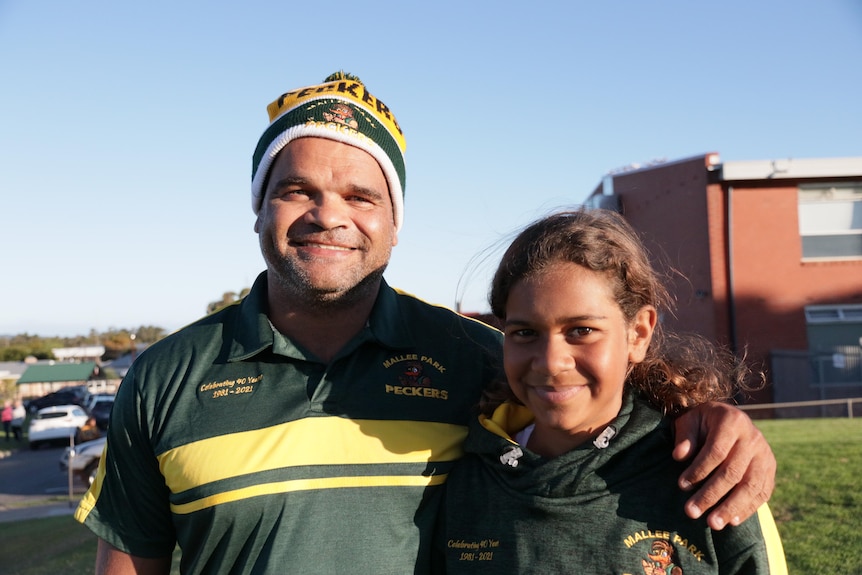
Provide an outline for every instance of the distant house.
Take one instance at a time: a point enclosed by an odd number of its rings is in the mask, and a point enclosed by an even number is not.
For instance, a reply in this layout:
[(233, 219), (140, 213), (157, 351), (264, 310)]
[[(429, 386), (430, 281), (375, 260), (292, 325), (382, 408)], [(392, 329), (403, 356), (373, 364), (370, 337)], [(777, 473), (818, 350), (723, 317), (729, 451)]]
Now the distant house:
[(29, 366), (20, 377), (17, 382), (19, 399), (27, 399), (39, 397), (64, 387), (78, 385), (89, 385), (90, 380), (98, 379), (101, 371), (96, 362), (38, 364)]
[(722, 162), (717, 152), (690, 158), (628, 169), (606, 176), (586, 202), (590, 206), (618, 210), (640, 232), (651, 251), (683, 274), (670, 283), (679, 306), (675, 317), (662, 318), (674, 330), (695, 332), (729, 346), (762, 365), (772, 385), (751, 399), (755, 402), (783, 402), (862, 397), (862, 175), (862, 157)]
[(95, 346), (82, 346), (62, 348), (53, 348), (52, 353), (55, 359), (62, 362), (73, 361), (88, 361), (99, 362), (106, 350), (104, 346), (99, 345)]
[(17, 381), (23, 373), (27, 369), (28, 365), (23, 362), (0, 362), (0, 382), (7, 381)]

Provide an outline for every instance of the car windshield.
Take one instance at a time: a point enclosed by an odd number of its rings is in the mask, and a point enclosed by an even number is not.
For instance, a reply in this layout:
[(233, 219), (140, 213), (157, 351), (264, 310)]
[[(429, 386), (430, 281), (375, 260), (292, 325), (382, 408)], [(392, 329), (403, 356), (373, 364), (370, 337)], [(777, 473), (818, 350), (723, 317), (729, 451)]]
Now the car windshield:
[(37, 419), (45, 420), (48, 419), (62, 418), (67, 416), (69, 414), (65, 411), (58, 411), (60, 412), (55, 411), (55, 412), (40, 413), (37, 415)]

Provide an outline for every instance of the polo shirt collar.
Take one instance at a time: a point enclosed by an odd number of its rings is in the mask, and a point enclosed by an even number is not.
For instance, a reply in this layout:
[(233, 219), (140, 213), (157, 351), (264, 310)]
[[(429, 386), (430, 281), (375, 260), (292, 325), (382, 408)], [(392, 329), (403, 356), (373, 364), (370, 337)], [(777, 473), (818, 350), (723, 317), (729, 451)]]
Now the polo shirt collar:
[(274, 330), (266, 314), (267, 308), (267, 276), (265, 271), (258, 275), (250, 291), (240, 303), (232, 334), (226, 327), (225, 335), (231, 337), (231, 343), (228, 361), (240, 361), (253, 356), (274, 345)]
[(381, 283), (377, 299), (372, 309), (367, 326), (375, 338), (381, 345), (394, 349), (414, 347), (413, 331), (417, 326), (406, 326), (406, 315), (402, 310), (400, 305), (405, 295), (390, 287), (384, 278)]
[[(298, 357), (302, 355), (290, 339), (276, 332), (267, 315), (267, 274), (265, 270), (256, 279), (250, 291), (240, 303), (233, 333), (225, 332), (232, 337), (228, 361), (242, 361), (276, 345), (276, 337), (284, 339), (277, 347), (281, 347), (286, 343)], [(386, 347), (395, 349), (412, 347), (414, 343), (412, 333), (408, 326), (399, 305), (399, 300), (402, 296), (382, 279), (379, 292), (365, 329), (356, 336), (357, 338), (370, 339)], [(353, 347), (356, 343), (350, 342), (346, 347)]]

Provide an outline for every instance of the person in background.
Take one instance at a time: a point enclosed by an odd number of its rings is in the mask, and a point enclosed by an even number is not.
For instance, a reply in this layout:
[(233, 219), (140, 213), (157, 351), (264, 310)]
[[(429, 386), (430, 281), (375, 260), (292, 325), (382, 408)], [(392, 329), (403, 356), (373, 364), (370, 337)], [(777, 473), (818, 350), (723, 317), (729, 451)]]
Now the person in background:
[(715, 532), (703, 518), (692, 518), (683, 513), (684, 493), (668, 487), (684, 468), (671, 456), (674, 448), (672, 417), (694, 404), (731, 398), (737, 390), (747, 390), (750, 371), (732, 355), (695, 336), (684, 337), (662, 332), (658, 317), (669, 310), (669, 298), (636, 233), (617, 212), (582, 210), (553, 214), (527, 227), (506, 251), (494, 277), (490, 296), (492, 311), (503, 324), (505, 379), (485, 390), (481, 416), (472, 423), (465, 445), (466, 454), (449, 475), (435, 548), (438, 552), (437, 572), (451, 574), (577, 573), (581, 575), (620, 573), (663, 575), (738, 574), (787, 575), (783, 550), (772, 515), (765, 503), (751, 519)]
[(13, 408), (11, 426), (14, 437), (17, 442), (23, 439), (23, 427), (26, 416), (26, 410), (21, 400), (16, 400)]
[(102, 434), (97, 424), (95, 417), (90, 416), (76, 434), (76, 443), (81, 443), (99, 438)]
[(6, 441), (10, 441), (12, 432), (11, 427), (13, 416), (13, 412), (12, 401), (6, 400), (2, 409), (0, 412), (0, 420), (2, 423), (6, 438)]
[[(118, 389), (98, 475), (74, 516), (98, 535), (97, 573), (168, 573), (175, 545), (180, 544), (182, 573), (427, 573), (430, 567), (431, 539), (444, 481), (459, 456), (473, 405), (500, 369), (501, 333), (488, 326), (390, 287), (383, 277), (404, 218), (405, 139), (391, 109), (354, 76), (337, 72), (321, 84), (286, 91), (267, 107), (270, 120), (253, 154), (251, 203), (256, 218), (254, 225), (266, 266), (245, 298), (170, 335), (139, 355)], [(694, 515), (715, 506), (708, 517), (718, 525), (748, 516), (769, 496), (774, 484), (775, 459), (762, 435), (742, 412), (718, 402), (693, 408), (678, 419), (680, 457), (694, 457), (679, 481), (686, 487), (699, 485), (686, 507)]]

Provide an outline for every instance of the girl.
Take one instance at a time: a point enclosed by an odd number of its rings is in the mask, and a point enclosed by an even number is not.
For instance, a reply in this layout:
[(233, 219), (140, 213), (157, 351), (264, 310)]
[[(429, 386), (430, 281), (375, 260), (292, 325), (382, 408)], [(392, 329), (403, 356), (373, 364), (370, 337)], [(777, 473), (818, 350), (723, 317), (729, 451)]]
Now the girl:
[(672, 458), (671, 415), (702, 401), (729, 398), (738, 387), (744, 389), (747, 369), (699, 338), (670, 337), (662, 333), (659, 316), (670, 300), (634, 230), (616, 213), (598, 210), (560, 213), (538, 221), (523, 231), (506, 251), (493, 280), (490, 297), (492, 313), (504, 323), (504, 364), (507, 382), (486, 391), (479, 418), (471, 428), (465, 446), (467, 455), (447, 478), (444, 512), (436, 543), (440, 573), (542, 573), (688, 575), (713, 573), (786, 574), (786, 565), (774, 522), (766, 506), (741, 525), (711, 532), (704, 519), (692, 520), (682, 510), (687, 495), (672, 487), (683, 466)]

